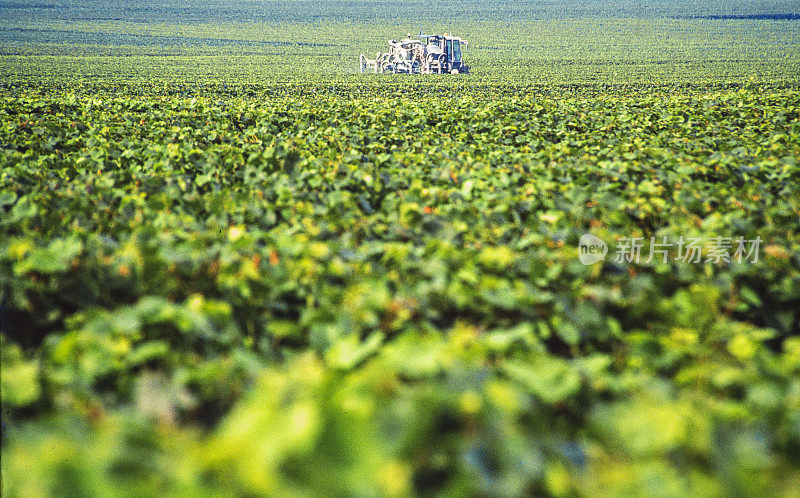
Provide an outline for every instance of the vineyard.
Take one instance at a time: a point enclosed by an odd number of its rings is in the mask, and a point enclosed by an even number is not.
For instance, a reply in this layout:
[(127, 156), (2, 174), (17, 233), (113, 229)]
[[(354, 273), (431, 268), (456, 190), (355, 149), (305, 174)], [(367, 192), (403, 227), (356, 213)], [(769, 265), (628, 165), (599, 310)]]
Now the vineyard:
[[(502, 26), (489, 12), (470, 35), (471, 76), (356, 75), (360, 47), (385, 43), (390, 28), (361, 38), (363, 18), (335, 24), (278, 26), (271, 21), (156, 25), (70, 19), (31, 22), (1, 17), (0, 106), (0, 323), (2, 347), (2, 496), (300, 495), (635, 496), (795, 496), (800, 484), (800, 75), (797, 21), (734, 18), (728, 20), (522, 19)], [(588, 265), (581, 250), (587, 233), (608, 252)], [(633, 29), (644, 29), (640, 37), (622, 40)]]

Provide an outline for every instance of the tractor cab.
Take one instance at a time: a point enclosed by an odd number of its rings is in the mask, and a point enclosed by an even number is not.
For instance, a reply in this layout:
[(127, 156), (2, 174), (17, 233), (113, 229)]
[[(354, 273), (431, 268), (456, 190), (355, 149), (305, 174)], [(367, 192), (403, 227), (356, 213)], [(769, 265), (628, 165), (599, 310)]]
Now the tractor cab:
[(444, 71), (450, 73), (460, 73), (465, 74), (469, 72), (469, 66), (465, 65), (462, 60), (462, 44), (465, 48), (468, 42), (458, 37), (451, 36), (446, 33), (443, 35), (419, 35), (419, 39), (423, 40), (429, 51), (437, 47), (444, 56)]

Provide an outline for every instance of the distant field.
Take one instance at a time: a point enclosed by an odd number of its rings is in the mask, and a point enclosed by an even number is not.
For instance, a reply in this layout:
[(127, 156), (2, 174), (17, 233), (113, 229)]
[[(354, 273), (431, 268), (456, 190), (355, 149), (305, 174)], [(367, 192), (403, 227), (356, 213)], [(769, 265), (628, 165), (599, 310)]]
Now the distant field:
[(0, 18), (20, 20), (67, 20), (74, 21), (119, 20), (140, 23), (158, 23), (165, 22), (187, 24), (228, 22), (313, 23), (335, 20), (373, 23), (390, 21), (429, 20), (440, 22), (480, 20), (507, 21), (576, 18), (721, 18), (771, 19), (796, 18), (800, 9), (798, 0), (761, 0), (744, 2), (733, 0), (679, 0), (657, 1), (619, 0), (547, 0), (543, 1), (505, 0), (490, 2), (478, 0), (353, 0), (343, 1), (321, 0), (226, 0), (204, 1), (197, 0), (179, 1), (175, 0), (154, 2), (147, 0), (120, 1), (86, 0), (79, 2), (68, 0), (12, 0), (0, 6)]
[(796, 80), (800, 74), (800, 22), (792, 13), (800, 12), (800, 2), (755, 2), (743, 11), (738, 2), (418, 2), (364, 2), (229, 2), (197, 5), (181, 3), (128, 3), (98, 2), (89, 9), (52, 3), (40, 4), (12, 3), (0, 8), (0, 55), (4, 55), (0, 72), (8, 81), (32, 78), (187, 81), (209, 80), (252, 83), (311, 76), (341, 77), (357, 72), (357, 55), (386, 49), (386, 41), (409, 33), (450, 31), (470, 39), (466, 56), (475, 69), (473, 79), (538, 83), (611, 82), (691, 82), (749, 79)]

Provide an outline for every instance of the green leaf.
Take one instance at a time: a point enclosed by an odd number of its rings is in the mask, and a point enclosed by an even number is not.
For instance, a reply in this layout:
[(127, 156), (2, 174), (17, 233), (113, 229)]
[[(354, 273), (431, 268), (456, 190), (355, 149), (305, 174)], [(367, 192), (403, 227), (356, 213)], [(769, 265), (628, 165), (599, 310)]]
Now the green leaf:
[(533, 359), (530, 363), (524, 363), (517, 360), (504, 362), (501, 367), (503, 372), (526, 388), (532, 394), (548, 405), (566, 401), (576, 394), (581, 386), (580, 374), (566, 361), (545, 356), (541, 356)]

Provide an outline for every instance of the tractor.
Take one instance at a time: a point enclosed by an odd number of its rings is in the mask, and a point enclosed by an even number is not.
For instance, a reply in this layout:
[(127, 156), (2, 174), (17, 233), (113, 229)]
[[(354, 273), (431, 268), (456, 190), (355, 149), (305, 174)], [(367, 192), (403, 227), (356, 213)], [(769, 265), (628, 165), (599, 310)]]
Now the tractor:
[(421, 33), (416, 37), (412, 38), (410, 34), (400, 41), (389, 40), (389, 52), (377, 52), (375, 59), (369, 59), (364, 54), (360, 54), (360, 72), (386, 73), (425, 74), (465, 74), (469, 72), (469, 67), (462, 62), (462, 44), (465, 48), (469, 42), (458, 37), (452, 36), (446, 33), (442, 35), (425, 35)]

